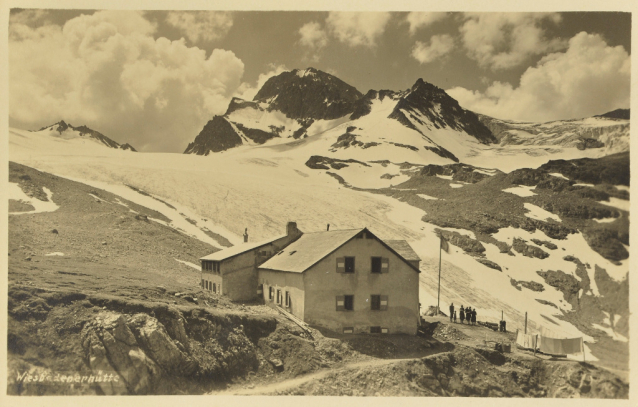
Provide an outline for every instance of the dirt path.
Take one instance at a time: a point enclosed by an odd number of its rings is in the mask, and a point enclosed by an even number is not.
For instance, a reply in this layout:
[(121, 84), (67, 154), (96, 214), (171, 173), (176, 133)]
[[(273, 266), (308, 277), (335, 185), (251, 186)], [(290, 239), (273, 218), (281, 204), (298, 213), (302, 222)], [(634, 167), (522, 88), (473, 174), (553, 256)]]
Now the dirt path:
[(325, 369), (317, 372), (286, 380), (279, 382), (271, 383), (257, 386), (253, 388), (238, 388), (225, 390), (225, 391), (210, 393), (212, 395), (263, 395), (277, 392), (300, 386), (311, 381), (321, 379), (331, 373), (373, 366), (377, 367), (400, 362), (415, 360), (411, 358), (405, 359), (377, 359), (351, 363), (335, 369)]

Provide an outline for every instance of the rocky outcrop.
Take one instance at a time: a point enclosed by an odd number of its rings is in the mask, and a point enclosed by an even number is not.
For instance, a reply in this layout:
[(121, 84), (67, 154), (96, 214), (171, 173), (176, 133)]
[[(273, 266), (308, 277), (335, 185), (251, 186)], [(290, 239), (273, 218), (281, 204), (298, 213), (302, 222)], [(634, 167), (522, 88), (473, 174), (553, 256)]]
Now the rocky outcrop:
[(330, 157), (315, 156), (311, 156), (305, 164), (307, 166), (312, 169), (323, 169), (327, 170), (331, 168), (337, 170), (349, 166), (349, 164), (358, 164), (367, 167), (371, 166), (363, 162), (352, 159), (345, 160), (329, 158)]
[(562, 292), (566, 301), (572, 303), (573, 300), (578, 298), (578, 294), (581, 288), (579, 281), (575, 277), (560, 270), (556, 271), (552, 270), (546, 271), (537, 271), (537, 274), (543, 278), (547, 284), (557, 289)]
[(594, 159), (586, 158), (571, 160), (551, 160), (537, 169), (549, 173), (559, 173), (573, 180), (583, 183), (621, 185), (629, 186), (630, 172), (630, 165), (629, 152), (625, 152)]
[(609, 260), (616, 261), (624, 260), (629, 257), (629, 253), (622, 243), (629, 244), (628, 235), (620, 233), (616, 230), (599, 228), (585, 228), (582, 232), (586, 242), (590, 247), (602, 256)]
[(494, 262), (487, 259), (481, 258), (475, 258), (476, 261), (490, 268), (500, 271), (502, 271), (502, 270), (501, 266)]
[(514, 250), (527, 257), (537, 258), (542, 259), (549, 257), (549, 254), (544, 251), (538, 247), (534, 246), (528, 245), (525, 240), (518, 238), (514, 238), (512, 246)]
[(555, 250), (559, 247), (558, 246), (551, 242), (538, 239), (531, 239), (532, 242), (539, 246), (544, 246), (549, 249), (551, 250)]
[(484, 252), (485, 248), (480, 241), (470, 238), (469, 236), (463, 235), (457, 232), (452, 232), (439, 229), (434, 230), (441, 235), (445, 239), (450, 243), (454, 245), (463, 249), (466, 253), (480, 254)]
[(226, 150), (238, 146), (242, 144), (242, 140), (237, 134), (230, 123), (226, 119), (221, 116), (216, 116), (208, 122), (197, 136), (193, 142), (189, 144), (183, 154), (190, 154), (207, 155), (211, 152), (217, 152)]
[(254, 101), (270, 103), (268, 109), (280, 111), (290, 118), (310, 118), (318, 120), (328, 120), (342, 117), (353, 112), (357, 101), (363, 96), (358, 90), (332, 75), (313, 68), (302, 70), (294, 70), (270, 77), (254, 97)]

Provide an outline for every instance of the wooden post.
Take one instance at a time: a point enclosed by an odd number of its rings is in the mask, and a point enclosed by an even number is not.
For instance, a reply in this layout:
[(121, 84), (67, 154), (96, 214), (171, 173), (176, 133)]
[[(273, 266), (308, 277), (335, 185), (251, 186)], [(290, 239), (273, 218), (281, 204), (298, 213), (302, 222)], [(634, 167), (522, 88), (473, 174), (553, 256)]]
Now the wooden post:
[(538, 334), (536, 334), (535, 339), (536, 337), (534, 345), (534, 355), (535, 357), (537, 347), (538, 345)]
[(580, 346), (583, 350), (583, 363), (585, 360), (585, 341), (581, 335), (580, 342)]
[(527, 312), (525, 312), (525, 328), (524, 333), (527, 334)]
[(439, 267), (438, 286), (437, 306), (437, 317), (439, 316), (440, 312), (440, 294), (441, 274), (441, 266), (442, 246), (442, 236), (440, 236), (440, 252)]

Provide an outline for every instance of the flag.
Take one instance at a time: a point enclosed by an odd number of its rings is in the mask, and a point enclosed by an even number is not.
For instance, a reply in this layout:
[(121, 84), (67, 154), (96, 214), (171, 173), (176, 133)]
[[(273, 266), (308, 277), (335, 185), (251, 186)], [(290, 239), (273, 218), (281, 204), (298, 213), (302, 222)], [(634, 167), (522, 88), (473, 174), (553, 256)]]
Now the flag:
[(449, 246), (447, 240), (442, 236), (440, 236), (441, 242), (441, 249), (447, 253), (449, 253)]

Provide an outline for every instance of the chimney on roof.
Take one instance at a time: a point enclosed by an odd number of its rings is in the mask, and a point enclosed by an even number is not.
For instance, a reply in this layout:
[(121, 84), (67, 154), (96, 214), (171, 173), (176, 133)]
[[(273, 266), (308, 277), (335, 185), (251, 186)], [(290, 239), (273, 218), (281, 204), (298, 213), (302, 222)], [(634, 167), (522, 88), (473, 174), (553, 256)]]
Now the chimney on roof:
[(245, 231), (243, 237), (244, 237), (244, 241), (245, 243), (248, 242), (248, 237), (247, 228), (245, 228)]
[(330, 224), (327, 224), (327, 230), (328, 232), (330, 228)]
[(289, 222), (287, 223), (286, 232), (287, 236), (291, 236), (296, 235), (301, 233), (297, 227), (297, 223), (295, 222)]

